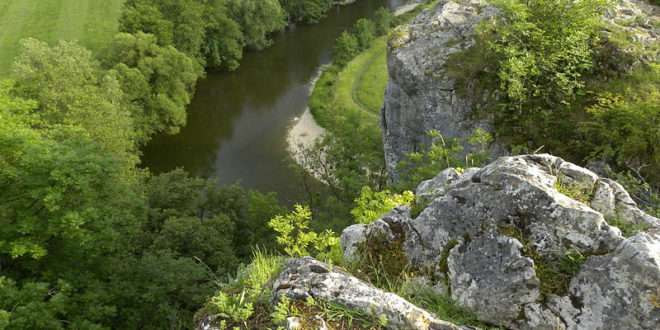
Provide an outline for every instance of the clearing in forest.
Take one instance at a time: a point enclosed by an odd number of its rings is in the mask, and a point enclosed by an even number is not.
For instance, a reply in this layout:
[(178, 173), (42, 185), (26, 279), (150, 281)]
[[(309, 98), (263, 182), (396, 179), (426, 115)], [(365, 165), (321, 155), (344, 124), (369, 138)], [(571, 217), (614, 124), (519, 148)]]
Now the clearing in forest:
[(18, 55), (19, 47), (19, 41), (24, 38), (31, 37), (53, 44), (60, 40), (77, 40), (103, 58), (105, 50), (109, 48), (118, 27), (118, 20), (124, 0), (58, 0), (54, 1), (36, 0), (0, 0), (0, 78), (5, 77), (9, 74), (13, 60)]

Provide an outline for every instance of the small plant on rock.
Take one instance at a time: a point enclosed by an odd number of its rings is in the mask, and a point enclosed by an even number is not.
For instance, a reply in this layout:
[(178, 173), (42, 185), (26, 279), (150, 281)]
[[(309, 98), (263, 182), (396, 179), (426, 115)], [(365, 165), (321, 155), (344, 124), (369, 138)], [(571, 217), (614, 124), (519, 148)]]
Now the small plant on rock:
[(317, 259), (328, 261), (341, 261), (341, 254), (339, 244), (339, 240), (332, 230), (327, 230), (321, 234), (309, 230), (309, 223), (312, 215), (309, 207), (296, 204), (293, 212), (285, 216), (277, 216), (269, 221), (269, 226), (279, 233), (277, 240), (278, 244), (284, 247), (285, 252), (292, 257), (300, 257), (308, 255), (314, 252)]
[(364, 186), (362, 189), (360, 198), (355, 200), (356, 207), (350, 212), (354, 217), (356, 223), (371, 223), (382, 216), (394, 207), (405, 204), (410, 204), (415, 198), (414, 194), (410, 191), (404, 191), (401, 195), (397, 194), (393, 194), (388, 190), (384, 190), (377, 192), (373, 192), (370, 187)]

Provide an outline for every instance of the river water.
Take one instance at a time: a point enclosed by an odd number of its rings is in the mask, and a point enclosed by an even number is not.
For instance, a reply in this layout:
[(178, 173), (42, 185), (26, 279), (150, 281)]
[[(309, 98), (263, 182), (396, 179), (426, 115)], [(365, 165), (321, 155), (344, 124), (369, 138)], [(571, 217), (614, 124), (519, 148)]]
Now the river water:
[(264, 192), (275, 191), (283, 202), (292, 202), (300, 199), (302, 192), (301, 182), (284, 160), (288, 157), (286, 138), (287, 130), (293, 120), (304, 112), (309, 100), (309, 83), (319, 66), (330, 62), (332, 45), (341, 32), (351, 27), (358, 18), (371, 16), (381, 5), (394, 9), (402, 5), (405, 0), (357, 0), (354, 4), (332, 8), (326, 18), (314, 25), (293, 25), (272, 35), (273, 43), (270, 47), (258, 52), (245, 52), (239, 68), (235, 72), (211, 73), (198, 82), (194, 99), (188, 108), (187, 126), (177, 135), (158, 135), (144, 149), (143, 164), (155, 173), (167, 171), (180, 167), (197, 176), (220, 178), (220, 183), (229, 184), (240, 181), (242, 186)]

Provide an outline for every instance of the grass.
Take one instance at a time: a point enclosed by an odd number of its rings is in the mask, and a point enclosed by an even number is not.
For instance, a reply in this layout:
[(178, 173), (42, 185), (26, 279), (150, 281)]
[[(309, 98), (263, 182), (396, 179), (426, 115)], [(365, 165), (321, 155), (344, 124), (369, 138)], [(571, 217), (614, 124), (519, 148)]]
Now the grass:
[(10, 72), (12, 63), (19, 51), (19, 41), (24, 38), (32, 37), (52, 44), (61, 39), (68, 40), (77, 40), (97, 54), (103, 54), (108, 47), (117, 31), (119, 18), (124, 0), (59, 0), (55, 1), (33, 0), (1, 0), (0, 5), (0, 78), (6, 77)]
[(563, 194), (571, 198), (587, 205), (593, 200), (595, 192), (593, 188), (584, 188), (584, 184), (580, 184), (572, 182), (563, 175), (558, 173), (556, 182), (555, 187), (559, 193)]
[(515, 226), (505, 225), (499, 225), (498, 229), (501, 235), (512, 237), (516, 239), (522, 244), (524, 249), (523, 255), (531, 258), (534, 262), (534, 268), (540, 283), (540, 292), (539, 301), (545, 301), (548, 296), (553, 295), (564, 295), (568, 293), (568, 288), (571, 278), (578, 273), (580, 265), (585, 262), (587, 256), (582, 254), (576, 247), (572, 247), (564, 251), (563, 256), (557, 260), (553, 260), (542, 255), (533, 248), (531, 244), (523, 235), (521, 230)]
[(622, 234), (622, 236), (628, 238), (633, 236), (637, 233), (641, 231), (642, 232), (648, 231), (648, 225), (644, 224), (636, 224), (630, 221), (626, 221), (619, 217), (612, 217), (610, 218), (606, 218), (606, 222), (611, 226), (619, 228)]
[(341, 127), (344, 121), (358, 121), (361, 127), (378, 129), (378, 119), (377, 115), (384, 96), (384, 87), (387, 82), (387, 72), (384, 64), (386, 53), (386, 37), (377, 38), (370, 48), (358, 55), (344, 67), (339, 69), (333, 66), (327, 68), (317, 83), (310, 99), (310, 109), (318, 124), (331, 131), (337, 127)]
[(293, 316), (298, 317), (300, 324), (300, 329), (315, 329), (321, 327), (322, 324), (319, 319), (323, 320), (330, 329), (384, 329), (388, 319), (383, 315), (377, 315), (354, 310), (338, 304), (318, 299), (316, 300), (311, 297), (307, 297), (306, 302), (301, 300), (293, 302), (283, 295), (272, 314), (274, 324), (278, 324), (283, 321), (289, 316)]
[(267, 251), (257, 248), (253, 250), (252, 262), (248, 265), (240, 267), (235, 278), (230, 277), (227, 282), (219, 283), (220, 289), (201, 310), (197, 312), (194, 318), (194, 323), (197, 324), (207, 316), (214, 315), (220, 317), (215, 321), (220, 328), (242, 327), (251, 328), (263, 328), (271, 325), (272, 321), (268, 309), (272, 284), (283, 268), (284, 260), (281, 256), (270, 255)]
[(353, 86), (353, 97), (355, 102), (363, 108), (377, 116), (384, 101), (384, 91), (387, 83), (388, 77), (386, 58), (387, 41), (385, 37), (381, 37), (375, 41), (373, 46), (365, 52), (365, 56), (369, 58), (363, 67), (361, 74), (357, 76)]

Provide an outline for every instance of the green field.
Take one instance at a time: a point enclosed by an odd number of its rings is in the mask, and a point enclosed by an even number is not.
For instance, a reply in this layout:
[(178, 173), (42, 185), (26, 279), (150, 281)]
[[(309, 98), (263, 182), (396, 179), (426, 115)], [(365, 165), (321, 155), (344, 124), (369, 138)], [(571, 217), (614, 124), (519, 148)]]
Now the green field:
[(376, 40), (371, 48), (366, 51), (366, 56), (370, 58), (363, 68), (360, 74), (356, 79), (354, 83), (352, 92), (354, 101), (377, 116), (383, 103), (384, 99), (384, 91), (387, 84), (388, 76), (386, 57), (387, 41), (385, 36)]
[(61, 39), (66, 40), (78, 40), (84, 45), (96, 52), (102, 57), (104, 50), (108, 47), (117, 31), (119, 17), (123, 0), (0, 0), (0, 77), (5, 77), (10, 71), (11, 63), (18, 53), (18, 43), (22, 38), (33, 37), (52, 44)]
[(371, 47), (358, 55), (337, 72), (336, 70), (326, 70), (317, 83), (310, 100), (310, 109), (315, 119), (319, 125), (331, 131), (345, 120), (353, 121), (357, 119), (362, 127), (378, 128), (378, 114), (384, 98), (384, 91), (388, 78), (386, 64), (387, 37), (380, 37), (374, 41)]

